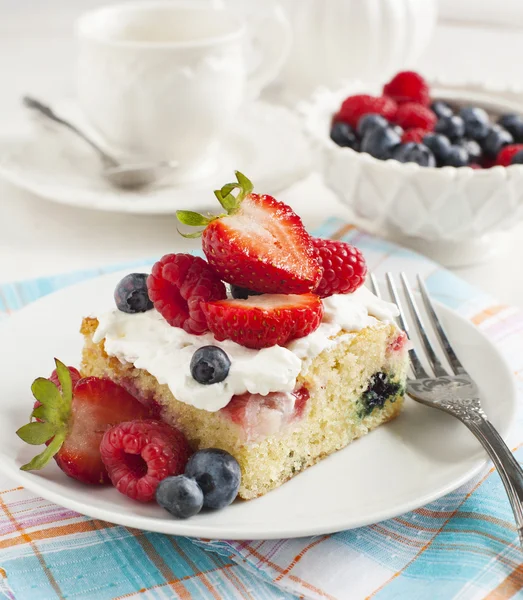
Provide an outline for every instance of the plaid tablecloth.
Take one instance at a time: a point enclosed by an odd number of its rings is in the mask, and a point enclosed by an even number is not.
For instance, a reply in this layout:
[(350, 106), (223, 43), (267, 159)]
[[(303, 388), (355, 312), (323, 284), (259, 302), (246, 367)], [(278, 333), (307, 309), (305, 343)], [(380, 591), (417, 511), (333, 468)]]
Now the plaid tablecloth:
[[(403, 516), (365, 528), (311, 538), (269, 541), (203, 541), (138, 531), (84, 517), (39, 498), (0, 476), (0, 594), (15, 600), (145, 598), (285, 600), (298, 597), (315, 599), (438, 600), (523, 598), (523, 565), (512, 515), (500, 478), (488, 467), (479, 476), (451, 494)], [(361, 247), (372, 270), (379, 275), (389, 270), (423, 275), (433, 296), (472, 320), (500, 347), (517, 378), (519, 389), (523, 394), (523, 314), (515, 308), (502, 306), (442, 268), (423, 257), (364, 234), (339, 221), (329, 220), (316, 234), (344, 239)], [(122, 267), (137, 268), (134, 264), (0, 286), (0, 309), (4, 317), (43, 295), (70, 284)], [(523, 423), (520, 417), (510, 443), (522, 460)]]

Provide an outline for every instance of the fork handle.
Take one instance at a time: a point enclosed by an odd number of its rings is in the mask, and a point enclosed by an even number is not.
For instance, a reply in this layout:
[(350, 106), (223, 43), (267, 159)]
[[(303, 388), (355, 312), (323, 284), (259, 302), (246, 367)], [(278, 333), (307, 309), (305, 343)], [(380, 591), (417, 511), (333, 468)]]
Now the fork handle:
[(508, 496), (514, 515), (520, 542), (523, 548), (523, 469), (514, 456), (498, 432), (488, 419), (484, 417), (480, 419), (472, 421), (466, 421), (465, 423), (482, 444), (493, 462), (501, 478)]

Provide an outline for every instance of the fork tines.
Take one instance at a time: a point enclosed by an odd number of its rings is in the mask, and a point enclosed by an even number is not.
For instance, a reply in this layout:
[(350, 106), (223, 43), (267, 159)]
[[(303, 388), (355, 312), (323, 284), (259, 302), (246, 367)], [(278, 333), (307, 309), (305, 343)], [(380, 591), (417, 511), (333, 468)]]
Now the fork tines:
[[(429, 339), (419, 308), (405, 273), (401, 273), (400, 278), (406, 301), (415, 326), (417, 330), (427, 359), (435, 376), (448, 376), (448, 372), (439, 359)], [(420, 294), (428, 316), (454, 375), (465, 374), (465, 370), (455, 353), (437, 315), (423, 280), (418, 274), (417, 279)], [(400, 313), (398, 320), (399, 324), (412, 342), (412, 337), (407, 318), (400, 295), (392, 274), (387, 272), (386, 277), (388, 289), (393, 300), (396, 304)], [(415, 349), (411, 348), (409, 352), (413, 373), (418, 380), (431, 377), (424, 368)], [(370, 279), (373, 290), (377, 296), (381, 297), (379, 285), (376, 277), (372, 273)]]

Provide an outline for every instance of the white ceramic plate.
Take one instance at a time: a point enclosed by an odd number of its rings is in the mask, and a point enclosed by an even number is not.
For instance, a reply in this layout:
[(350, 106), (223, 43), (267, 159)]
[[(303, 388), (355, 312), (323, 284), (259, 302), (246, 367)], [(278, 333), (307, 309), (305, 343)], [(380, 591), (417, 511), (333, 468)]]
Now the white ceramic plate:
[[(236, 502), (221, 512), (201, 514), (187, 521), (176, 521), (156, 505), (144, 505), (131, 501), (112, 488), (87, 487), (66, 477), (53, 462), (40, 472), (28, 473), (18, 470), (35, 452), (36, 448), (27, 446), (15, 435), (16, 429), (26, 422), (32, 406), (30, 384), (34, 377), (51, 373), (54, 355), (69, 364), (78, 364), (82, 341), (78, 333), (81, 317), (109, 307), (115, 283), (121, 278), (121, 274), (112, 274), (63, 290), (39, 300), (13, 316), (0, 327), (0, 356), (2, 391), (0, 398), (0, 469), (20, 484), (51, 501), (89, 516), (136, 528), (170, 534), (209, 538), (242, 539), (293, 537), (326, 533), (372, 524), (404, 513), (447, 494), (474, 476), (486, 462), (486, 456), (475, 439), (462, 424), (445, 414), (407, 400), (404, 412), (398, 418), (306, 471), (264, 497), (248, 502)], [(440, 306), (439, 312), (457, 352), (482, 390), (485, 410), (502, 435), (506, 435), (515, 412), (516, 393), (512, 374), (497, 350), (474, 326), (447, 308)]]
[[(14, 185), (48, 200), (76, 207), (115, 212), (141, 214), (174, 214), (177, 210), (190, 208), (194, 210), (214, 207), (215, 200), (212, 190), (219, 188), (233, 178), (234, 170), (240, 170), (255, 182), (258, 188), (274, 194), (305, 176), (312, 167), (312, 155), (299, 118), (286, 108), (259, 101), (243, 108), (225, 137), (219, 150), (216, 169), (213, 174), (190, 183), (171, 185), (168, 178), (162, 179), (157, 186), (136, 192), (116, 191), (100, 177), (100, 164), (98, 158), (88, 146), (68, 131), (34, 118), (35, 125), (29, 137), (0, 140), (0, 176)], [(56, 104), (56, 113), (67, 117), (102, 143), (83, 118), (75, 104), (66, 101)]]

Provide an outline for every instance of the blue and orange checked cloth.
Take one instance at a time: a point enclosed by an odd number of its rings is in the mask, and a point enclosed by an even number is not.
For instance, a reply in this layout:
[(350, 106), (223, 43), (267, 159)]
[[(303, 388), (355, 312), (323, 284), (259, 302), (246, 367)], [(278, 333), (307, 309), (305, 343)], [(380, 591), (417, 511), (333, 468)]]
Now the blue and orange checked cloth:
[[(92, 600), (127, 599), (266, 600), (289, 600), (295, 598), (342, 600), (418, 600), (465, 600), (523, 598), (523, 555), (519, 548), (512, 513), (498, 475), (488, 467), (480, 475), (456, 491), (424, 507), (394, 519), (364, 528), (311, 538), (243, 541), (203, 541), (139, 531), (87, 518), (37, 497), (0, 476), (0, 592), (5, 598), (23, 600), (87, 599)], [(515, 374), (523, 398), (523, 313), (516, 309), (499, 305), (447, 271), (419, 255), (364, 234), (339, 221), (330, 220), (316, 234), (326, 237), (334, 236), (354, 243), (364, 251), (371, 270), (380, 275), (389, 270), (423, 274), (434, 297), (472, 320), (499, 346)], [(100, 270), (0, 286), (0, 310), (6, 315), (41, 296), (72, 283), (99, 275)], [(523, 423), (522, 419), (510, 443), (522, 461)], [(102, 272), (139, 266), (134, 264), (107, 269)]]

